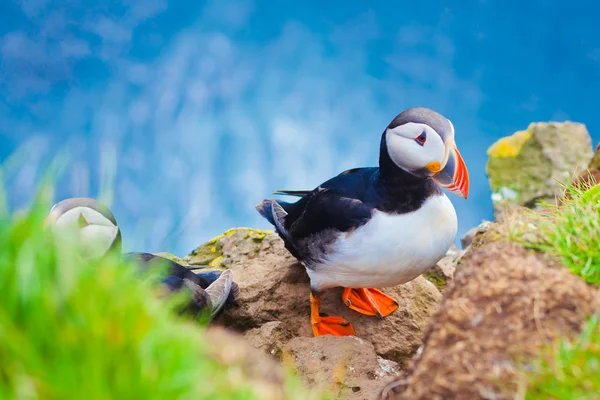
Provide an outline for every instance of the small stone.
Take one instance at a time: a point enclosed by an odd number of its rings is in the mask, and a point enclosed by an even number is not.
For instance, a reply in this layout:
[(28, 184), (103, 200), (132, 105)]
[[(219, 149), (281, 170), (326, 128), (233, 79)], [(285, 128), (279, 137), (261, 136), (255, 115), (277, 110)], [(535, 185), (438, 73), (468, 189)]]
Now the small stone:
[(426, 279), (432, 283), (442, 292), (453, 278), (455, 270), (455, 262), (454, 262), (457, 257), (458, 253), (454, 253), (446, 256), (436, 263), (430, 270), (426, 271), (423, 275)]
[(481, 233), (482, 233), (488, 230), (490, 225), (490, 221), (484, 221), (479, 225), (477, 226), (472, 228), (463, 235), (461, 239), (461, 245), (463, 250), (467, 248), (472, 242), (476, 234)]

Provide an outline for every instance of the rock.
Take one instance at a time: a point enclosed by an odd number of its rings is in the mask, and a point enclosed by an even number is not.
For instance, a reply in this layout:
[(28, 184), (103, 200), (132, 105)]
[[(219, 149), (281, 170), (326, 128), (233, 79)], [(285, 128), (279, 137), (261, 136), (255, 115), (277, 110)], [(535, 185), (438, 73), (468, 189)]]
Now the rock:
[(170, 253), (164, 252), (160, 252), (156, 253), (152, 253), (156, 256), (164, 258), (172, 261), (184, 266), (188, 266), (190, 265), (186, 259), (178, 257)]
[[(240, 294), (237, 303), (226, 310), (211, 323), (227, 326), (244, 334), (247, 339), (269, 353), (277, 353), (288, 336), (309, 338), (313, 336), (310, 322), (309, 279), (304, 268), (285, 249), (281, 240), (276, 234), (242, 228), (232, 230), (210, 242), (217, 250), (207, 252), (221, 258), (220, 264), (232, 270), (240, 289)], [(432, 283), (421, 276), (411, 282), (382, 290), (397, 300), (400, 309), (382, 320), (359, 314), (347, 308), (341, 300), (342, 288), (329, 290), (324, 296), (320, 309), (323, 314), (340, 315), (353, 323), (358, 337), (371, 344), (379, 356), (399, 363), (402, 368), (419, 347), (430, 316), (434, 313), (441, 298), (441, 294)], [(188, 257), (191, 263), (206, 261), (206, 245), (199, 248), (203, 251), (195, 251)], [(271, 338), (267, 332), (280, 332)]]
[(595, 151), (594, 155), (588, 166), (589, 169), (600, 169), (600, 144), (598, 144)]
[(478, 245), (463, 256), (461, 268), (457, 270), (453, 284), (445, 293), (444, 298), (426, 333), (422, 349), (401, 377), (382, 391), (380, 399), (439, 399), (454, 398), (477, 399), (516, 399), (523, 383), (520, 373), (536, 356), (542, 347), (559, 338), (573, 338), (579, 334), (586, 320), (600, 305), (599, 291), (565, 269), (552, 266), (541, 257), (505, 240), (478, 238)]
[(430, 269), (423, 274), (423, 277), (435, 285), (442, 294), (449, 284), (453, 279), (456, 269), (458, 263), (464, 254), (466, 250), (459, 250), (453, 243), (444, 258), (443, 258)]
[(392, 378), (399, 376), (400, 368), (396, 363), (383, 359), (376, 354), (373, 345), (364, 340), (357, 337), (335, 337), (329, 335), (317, 337), (296, 337), (284, 346), (284, 353), (296, 370), (298, 375), (307, 387), (316, 388), (323, 388), (336, 398), (358, 400), (370, 400), (376, 397), (382, 386)]
[(261, 247), (263, 239), (274, 231), (245, 228), (228, 229), (224, 234), (216, 237), (192, 251), (188, 256), (184, 257), (185, 261), (193, 265), (206, 265), (227, 268), (236, 257), (243, 256), (246, 258), (253, 258)]
[(460, 251), (456, 246), (454, 243), (452, 243), (449, 248), (446, 254), (446, 256), (454, 256), (461, 252)]
[(245, 340), (254, 347), (279, 359), (281, 359), (282, 351), (282, 345), (293, 338), (293, 334), (279, 321), (271, 321), (273, 322), (268, 322), (257, 328), (252, 329), (244, 333)]
[(472, 242), (474, 237), (478, 234), (486, 232), (489, 228), (490, 224), (490, 221), (484, 221), (479, 225), (472, 228), (463, 235), (461, 239), (461, 245), (464, 251)]
[(455, 270), (455, 262), (454, 262), (457, 257), (458, 253), (453, 253), (455, 254), (450, 254), (444, 257), (429, 270), (422, 275), (429, 281), (435, 285), (440, 292), (444, 291), (448, 284), (453, 278)]
[(556, 197), (560, 197), (563, 187), (560, 182), (565, 184), (571, 181), (572, 177), (582, 173), (592, 158), (592, 149), (591, 138), (585, 126), (579, 123), (567, 122), (561, 123), (551, 122), (549, 123), (531, 123), (527, 130), (517, 132), (511, 136), (500, 139), (487, 150), (489, 158), (486, 169), (492, 192), (492, 198), (496, 220), (501, 220), (504, 211), (518, 205), (534, 208), (538, 200), (554, 201)]
[(464, 234), (461, 238), (461, 243), (462, 249), (466, 249), (471, 243), (473, 239), (473, 238), (477, 232), (477, 227), (473, 227)]

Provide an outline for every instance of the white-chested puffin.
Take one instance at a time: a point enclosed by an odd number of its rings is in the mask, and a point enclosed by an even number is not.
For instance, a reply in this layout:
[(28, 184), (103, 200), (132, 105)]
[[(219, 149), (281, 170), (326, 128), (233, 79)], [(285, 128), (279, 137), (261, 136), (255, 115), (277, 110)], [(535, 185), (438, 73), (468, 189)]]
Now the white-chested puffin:
[(288, 251), (305, 265), (311, 284), (311, 322), (314, 335), (354, 335), (354, 329), (349, 322), (338, 316), (321, 317), (319, 313), (320, 298), (325, 289), (344, 286), (343, 300), (346, 305), (357, 312), (382, 318), (396, 310), (398, 306), (395, 300), (376, 289), (406, 283), (419, 276), (443, 257), (453, 242), (457, 232), (457, 217), (454, 207), (441, 188), (445, 188), (456, 195), (467, 198), (469, 185), (468, 170), (455, 144), (453, 124), (440, 114), (427, 108), (411, 108), (396, 116), (382, 134), (380, 145), (379, 167), (357, 168), (346, 171), (320, 185), (312, 191), (304, 190), (297, 191), (281, 190), (274, 193), (302, 197), (295, 203), (266, 199), (256, 206), (259, 213), (271, 223), (283, 240)]
[[(213, 271), (192, 272), (203, 267), (186, 267), (166, 258), (147, 253), (140, 253), (133, 252), (122, 254), (122, 257), (130, 260), (143, 268), (147, 268), (153, 263), (159, 261), (168, 267), (168, 274), (162, 281), (163, 286), (169, 293), (187, 289), (191, 295), (191, 299), (184, 311), (197, 316), (202, 312), (209, 311), (212, 319), (229, 304), (236, 300), (238, 292), (238, 286), (233, 280), (232, 272), (228, 269), (222, 273)], [(99, 258), (111, 251), (121, 253), (121, 245), (122, 241), (120, 229), (112, 212), (103, 204), (91, 198), (68, 198), (54, 205), (45, 221), (46, 224), (51, 223), (55, 229), (74, 229), (79, 235), (80, 255), (84, 258)]]

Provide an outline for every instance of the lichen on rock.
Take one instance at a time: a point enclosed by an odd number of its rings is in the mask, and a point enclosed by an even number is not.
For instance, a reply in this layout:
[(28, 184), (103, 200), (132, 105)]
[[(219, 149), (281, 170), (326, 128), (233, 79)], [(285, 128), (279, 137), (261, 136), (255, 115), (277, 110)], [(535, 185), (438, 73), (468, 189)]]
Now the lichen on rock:
[(591, 138), (584, 124), (569, 122), (559, 123), (555, 122), (543, 123), (531, 123), (527, 130), (517, 132), (511, 136), (500, 139), (487, 150), (489, 158), (486, 169), (492, 192), (492, 198), (496, 219), (501, 220), (504, 211), (518, 205), (534, 208), (538, 200), (552, 201), (563, 193), (561, 184), (566, 184), (571, 181), (572, 177), (584, 171), (592, 157), (592, 147)]
[(240, 253), (250, 257), (258, 251), (264, 238), (274, 231), (249, 228), (233, 228), (201, 245), (195, 249), (187, 256), (182, 259), (192, 265), (207, 265), (213, 267), (220, 267), (225, 268), (230, 264), (233, 253)]
[(159, 253), (154, 253), (155, 256), (161, 257), (172, 261), (184, 266), (189, 266), (190, 264), (183, 258), (178, 257), (170, 253), (166, 252), (157, 252)]

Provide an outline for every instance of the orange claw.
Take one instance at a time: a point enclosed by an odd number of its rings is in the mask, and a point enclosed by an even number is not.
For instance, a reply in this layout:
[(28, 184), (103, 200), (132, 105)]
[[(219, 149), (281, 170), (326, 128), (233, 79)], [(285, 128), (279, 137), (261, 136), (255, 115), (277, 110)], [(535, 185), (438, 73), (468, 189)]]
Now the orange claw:
[(310, 293), (311, 311), (311, 323), (314, 336), (318, 336), (330, 334), (336, 336), (354, 336), (355, 332), (350, 322), (338, 316), (321, 317), (319, 313), (319, 308), (320, 298), (313, 296), (312, 292)]
[(342, 297), (345, 304), (351, 309), (365, 315), (373, 316), (377, 316), (380, 318), (386, 317), (398, 308), (398, 304), (393, 298), (374, 288), (358, 288), (360, 289), (345, 288)]

